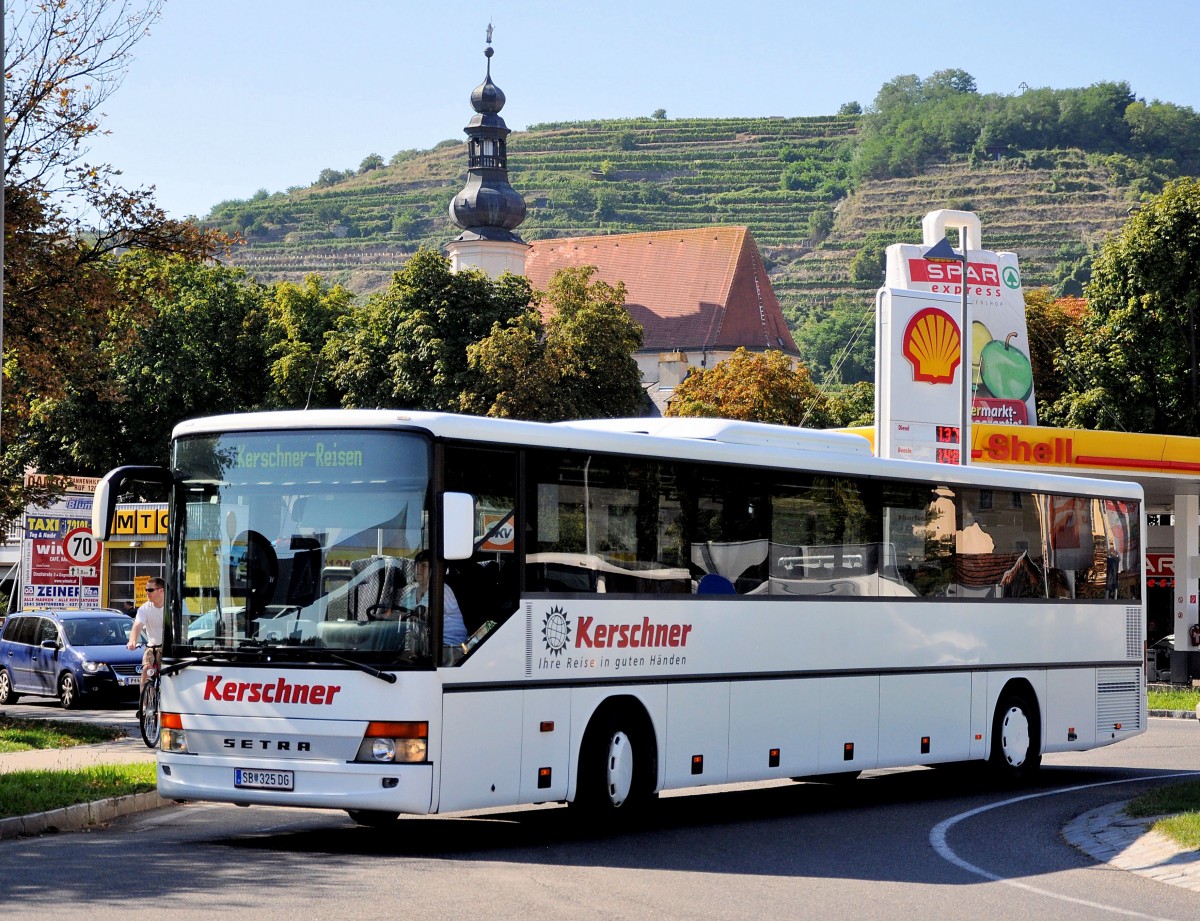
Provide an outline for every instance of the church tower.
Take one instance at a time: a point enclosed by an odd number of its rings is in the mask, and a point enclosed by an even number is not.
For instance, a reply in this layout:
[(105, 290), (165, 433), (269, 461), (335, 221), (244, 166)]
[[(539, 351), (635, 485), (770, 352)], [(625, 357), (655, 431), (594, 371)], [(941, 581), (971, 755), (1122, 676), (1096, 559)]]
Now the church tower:
[(471, 93), (471, 103), (476, 113), (464, 130), (468, 138), (468, 182), (449, 204), (450, 219), (464, 231), (446, 247), (453, 272), (467, 267), (480, 269), (494, 279), (505, 271), (524, 276), (527, 245), (514, 231), (526, 217), (526, 206), (522, 196), (508, 183), (506, 139), (510, 132), (499, 113), (506, 101), (504, 93), (492, 81), (490, 73), (492, 27), (489, 23), (487, 31), (487, 72), (484, 82)]

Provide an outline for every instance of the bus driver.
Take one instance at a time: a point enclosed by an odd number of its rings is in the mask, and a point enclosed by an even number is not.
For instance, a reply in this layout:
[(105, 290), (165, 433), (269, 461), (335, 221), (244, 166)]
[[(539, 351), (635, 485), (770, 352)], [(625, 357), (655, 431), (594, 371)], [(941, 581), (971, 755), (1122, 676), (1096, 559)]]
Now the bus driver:
[[(468, 632), (465, 625), (461, 608), (451, 587), (443, 582), (443, 605), (444, 611), (442, 664), (452, 664), (462, 657), (462, 649), (468, 638)], [(414, 559), (414, 580), (403, 588), (400, 603), (401, 607), (411, 611), (420, 606), (428, 607), (428, 590), (431, 562), (431, 552), (426, 549), (418, 552)]]

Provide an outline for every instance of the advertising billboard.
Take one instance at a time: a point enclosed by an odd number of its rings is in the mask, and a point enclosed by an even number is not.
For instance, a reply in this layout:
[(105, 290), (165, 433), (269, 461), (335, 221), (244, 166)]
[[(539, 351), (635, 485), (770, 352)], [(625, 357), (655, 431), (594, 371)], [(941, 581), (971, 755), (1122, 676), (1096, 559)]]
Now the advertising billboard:
[[(877, 368), (876, 415), (879, 455), (954, 463), (961, 459), (961, 421), (968, 398), (964, 390), (964, 376), (970, 387), (971, 424), (1037, 425), (1022, 283), (1016, 254), (982, 249), (980, 220), (971, 212), (941, 210), (928, 213), (923, 220), (923, 244), (894, 244), (888, 247), (885, 281), (877, 296), (876, 356)], [(955, 227), (967, 237), (965, 276), (969, 331), (963, 329), (964, 266), (961, 248), (950, 261), (927, 258), (929, 251)], [(969, 369), (961, 367), (964, 353), (971, 356)]]

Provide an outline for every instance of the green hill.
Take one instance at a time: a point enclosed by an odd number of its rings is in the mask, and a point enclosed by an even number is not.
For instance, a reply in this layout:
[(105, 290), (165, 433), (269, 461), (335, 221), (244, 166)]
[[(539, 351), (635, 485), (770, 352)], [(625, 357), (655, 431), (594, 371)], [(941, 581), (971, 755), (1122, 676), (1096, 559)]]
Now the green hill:
[[(918, 242), (923, 214), (938, 208), (971, 209), (981, 217), (987, 249), (1015, 251), (1021, 257), (1026, 286), (1058, 285), (1090, 247), (1118, 229), (1146, 182), (1130, 185), (1128, 159), (1070, 150), (1005, 152), (1003, 159), (956, 155), (909, 178), (849, 180), (863, 122), (861, 115), (829, 117), (665, 120), (635, 119), (536, 125), (509, 138), (510, 179), (528, 203), (528, 217), (519, 231), (525, 239), (673, 229), (713, 224), (749, 226), (761, 248), (784, 310), (792, 321), (844, 294), (867, 303), (880, 282), (879, 254), (889, 242)], [(390, 165), (342, 174), (326, 171), (314, 186), (216, 206), (205, 222), (244, 232), (248, 242), (231, 259), (264, 282), (299, 279), (314, 271), (361, 294), (381, 289), (416, 247), (440, 248), (457, 234), (446, 208), (466, 179), (466, 145), (444, 142), (431, 151), (398, 154)]]

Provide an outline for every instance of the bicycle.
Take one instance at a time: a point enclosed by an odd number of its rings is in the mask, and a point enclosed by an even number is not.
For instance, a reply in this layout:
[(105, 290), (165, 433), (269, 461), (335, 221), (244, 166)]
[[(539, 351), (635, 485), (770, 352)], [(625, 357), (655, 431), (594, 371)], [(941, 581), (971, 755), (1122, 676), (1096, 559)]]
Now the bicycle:
[(141, 735), (146, 746), (150, 748), (158, 748), (161, 730), (159, 690), (161, 665), (161, 647), (152, 646), (147, 648), (155, 651), (151, 664), (144, 668), (144, 680), (140, 693), (138, 717)]

